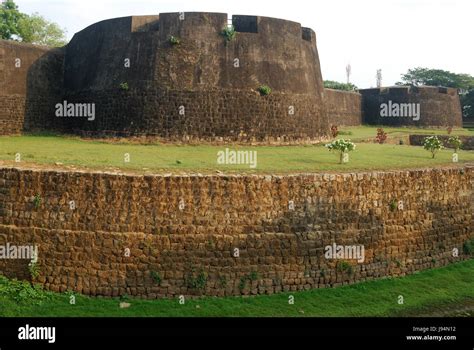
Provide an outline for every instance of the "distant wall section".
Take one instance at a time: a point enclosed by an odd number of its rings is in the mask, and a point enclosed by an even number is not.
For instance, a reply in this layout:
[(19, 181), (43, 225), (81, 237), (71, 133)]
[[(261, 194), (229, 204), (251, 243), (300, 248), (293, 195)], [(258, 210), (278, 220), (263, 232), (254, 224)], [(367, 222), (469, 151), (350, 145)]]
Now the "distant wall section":
[(326, 111), (330, 125), (345, 126), (358, 126), (362, 124), (362, 110), (361, 105), (362, 101), (362, 97), (359, 93), (330, 89), (324, 89), (324, 98), (326, 109)]

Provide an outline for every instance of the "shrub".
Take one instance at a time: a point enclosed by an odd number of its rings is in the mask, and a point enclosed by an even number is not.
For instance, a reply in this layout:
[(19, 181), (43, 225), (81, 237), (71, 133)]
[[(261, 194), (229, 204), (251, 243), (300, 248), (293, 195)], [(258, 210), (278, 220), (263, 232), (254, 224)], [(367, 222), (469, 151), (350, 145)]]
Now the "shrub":
[(28, 268), (30, 275), (33, 280), (37, 278), (39, 276), (40, 272), (39, 265), (35, 262), (31, 261), (28, 266)]
[(151, 277), (156, 284), (159, 285), (160, 285), (162, 280), (161, 276), (158, 272), (154, 271), (151, 271), (150, 273)]
[(225, 27), (220, 34), (225, 37), (227, 41), (231, 41), (235, 38), (236, 34), (235, 28), (233, 25)]
[(447, 128), (447, 133), (450, 135), (452, 133), (453, 129), (453, 127), (451, 126)]
[(0, 296), (2, 296), (13, 299), (17, 303), (22, 304), (26, 304), (30, 305), (32, 304), (37, 305), (41, 304), (43, 300), (50, 299), (51, 295), (49, 292), (44, 291), (40, 285), (33, 285), (27, 282), (23, 281), (13, 280), (9, 280), (5, 277), (0, 275)]
[(392, 200), (389, 205), (389, 207), (392, 212), (396, 210), (398, 207), (398, 202), (396, 200)]
[(353, 269), (351, 265), (347, 262), (345, 261), (341, 261), (337, 263), (337, 271), (342, 272), (342, 273), (347, 272), (348, 275), (350, 275), (353, 273)]
[(169, 38), (169, 42), (172, 46), (179, 45), (181, 43), (180, 39), (174, 36), (170, 36)]
[(473, 240), (467, 241), (463, 244), (463, 250), (464, 254), (469, 255), (473, 255), (474, 253), (474, 238)]
[(449, 136), (448, 142), (454, 149), (455, 150), (454, 153), (457, 153), (462, 146), (463, 143), (462, 142), (459, 137), (460, 136), (451, 136), (450, 138)]
[(33, 202), (35, 209), (39, 209), (39, 208), (41, 205), (42, 199), (40, 195), (38, 194), (34, 196)]
[(259, 87), (258, 90), (261, 95), (264, 96), (270, 95), (272, 93), (272, 89), (268, 86), (267, 85), (263, 85)]
[(333, 138), (335, 138), (339, 135), (338, 126), (336, 125), (332, 125), (331, 128), (331, 134)]
[(356, 146), (354, 143), (350, 142), (350, 140), (339, 139), (325, 145), (326, 148), (330, 151), (337, 152), (339, 155), (340, 160), (340, 164), (342, 164), (343, 160), (343, 156), (344, 154), (349, 152), (355, 150)]
[(129, 90), (129, 86), (127, 82), (122, 82), (120, 85), (120, 89), (124, 91), (128, 91)]
[(191, 269), (191, 271), (187, 276), (186, 280), (188, 288), (192, 289), (203, 290), (205, 289), (207, 282), (207, 277), (202, 269), (200, 271), (197, 276), (194, 276), (194, 269)]
[(424, 149), (430, 151), (432, 155), (432, 158), (435, 158), (436, 153), (440, 150), (444, 148), (442, 144), (442, 143), (437, 136), (429, 136), (424, 139), (423, 145)]
[(377, 131), (376, 139), (375, 139), (377, 143), (382, 144), (384, 144), (387, 139), (387, 133), (382, 129), (384, 128), (378, 128)]

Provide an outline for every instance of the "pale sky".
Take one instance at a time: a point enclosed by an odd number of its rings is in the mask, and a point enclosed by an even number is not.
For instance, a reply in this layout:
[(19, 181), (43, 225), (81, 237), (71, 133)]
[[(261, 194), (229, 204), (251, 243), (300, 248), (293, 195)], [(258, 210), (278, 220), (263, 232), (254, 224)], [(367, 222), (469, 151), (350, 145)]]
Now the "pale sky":
[(229, 17), (233, 14), (256, 15), (280, 18), (295, 21), (316, 30), (323, 80), (346, 81), (345, 68), (349, 62), (352, 67), (351, 82), (362, 88), (375, 86), (376, 69), (382, 69), (383, 86), (393, 85), (408, 69), (420, 66), (441, 69), (474, 75), (474, 26), (472, 18), (474, 11), (474, 0), (315, 0), (268, 1), (246, 0), (231, 1), (213, 0), (155, 0), (15, 0), (22, 12), (29, 13), (38, 12), (48, 19), (56, 22), (68, 31), (68, 38), (89, 25), (104, 19), (133, 15), (150, 15), (162, 12), (191, 12), (195, 11), (228, 13)]

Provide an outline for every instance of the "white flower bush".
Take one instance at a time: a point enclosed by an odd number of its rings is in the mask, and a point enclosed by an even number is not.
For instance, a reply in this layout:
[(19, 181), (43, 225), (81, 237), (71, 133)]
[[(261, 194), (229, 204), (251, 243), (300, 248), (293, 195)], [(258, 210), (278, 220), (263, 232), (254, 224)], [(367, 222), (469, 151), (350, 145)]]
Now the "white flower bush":
[(340, 164), (342, 164), (344, 155), (356, 149), (356, 145), (352, 142), (350, 140), (338, 139), (330, 143), (325, 145), (325, 146), (329, 151), (336, 152), (339, 154)]

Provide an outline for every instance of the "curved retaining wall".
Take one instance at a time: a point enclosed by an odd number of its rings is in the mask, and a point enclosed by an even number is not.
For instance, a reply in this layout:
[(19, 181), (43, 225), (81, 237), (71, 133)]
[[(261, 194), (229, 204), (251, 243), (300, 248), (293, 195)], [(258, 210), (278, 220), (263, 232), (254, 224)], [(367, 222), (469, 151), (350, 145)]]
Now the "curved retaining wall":
[[(151, 298), (184, 295), (219, 295), (262, 294), (333, 286), (387, 276), (399, 276), (465, 259), (462, 248), (464, 242), (474, 237), (474, 167), (347, 174), (310, 174), (279, 176), (220, 176), (131, 176), (96, 173), (78, 173), (0, 169), (0, 244), (39, 245), (39, 276), (35, 279), (47, 288), (56, 291), (72, 290), (89, 295), (115, 296), (124, 294)], [(361, 263), (348, 259), (330, 260), (325, 257), (325, 247), (333, 245), (364, 246), (365, 258)], [(28, 278), (28, 260), (0, 260), (0, 271), (10, 277)], [(392, 203), (401, 201), (403, 205), (399, 211)], [(453, 249), (458, 249), (459, 257), (453, 257)], [(33, 201), (37, 194), (41, 199), (40, 203)]]

